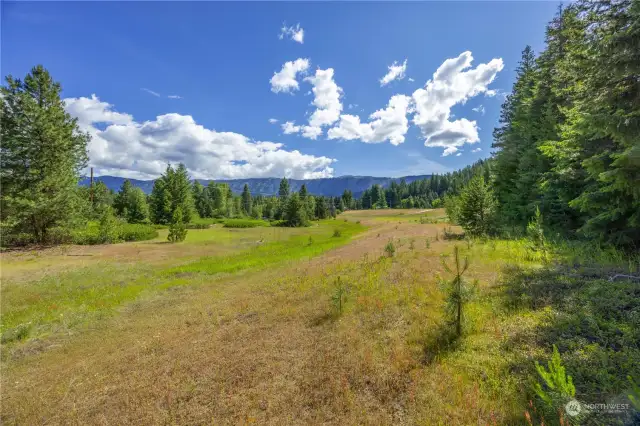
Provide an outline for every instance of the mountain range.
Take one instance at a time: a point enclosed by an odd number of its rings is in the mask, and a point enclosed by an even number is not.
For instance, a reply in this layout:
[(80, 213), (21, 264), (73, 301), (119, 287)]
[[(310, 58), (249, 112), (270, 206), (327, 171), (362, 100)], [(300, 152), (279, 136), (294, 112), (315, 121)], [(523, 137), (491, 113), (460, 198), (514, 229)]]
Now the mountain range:
[[(344, 176), (331, 178), (309, 179), (289, 179), (290, 189), (297, 192), (302, 185), (306, 184), (308, 192), (315, 195), (330, 196), (340, 196), (347, 188), (357, 197), (361, 195), (363, 191), (369, 188), (375, 183), (386, 187), (393, 181), (399, 181), (403, 179), (408, 183), (430, 177), (430, 175), (418, 175), (395, 178), (364, 176)], [(251, 178), (247, 179), (215, 180), (215, 182), (228, 184), (233, 192), (237, 194), (241, 193), (245, 184), (247, 184), (252, 195), (260, 195), (269, 196), (277, 194), (281, 178)], [(110, 189), (118, 191), (126, 178), (105, 175), (105, 176), (94, 177), (94, 182), (101, 181)], [(140, 188), (148, 195), (152, 191), (154, 180), (144, 180), (128, 179), (132, 184)], [(79, 184), (85, 186), (90, 185), (90, 177), (83, 177)], [(205, 187), (209, 182), (209, 180), (197, 179)]]

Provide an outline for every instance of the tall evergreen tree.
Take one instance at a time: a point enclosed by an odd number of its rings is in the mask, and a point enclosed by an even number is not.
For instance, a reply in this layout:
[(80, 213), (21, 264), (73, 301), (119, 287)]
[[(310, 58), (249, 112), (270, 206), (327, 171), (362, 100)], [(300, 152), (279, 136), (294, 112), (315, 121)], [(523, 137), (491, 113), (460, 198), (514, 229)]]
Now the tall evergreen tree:
[(248, 216), (250, 216), (252, 212), (252, 205), (253, 205), (251, 196), (248, 185), (245, 183), (241, 197), (242, 201), (242, 209), (244, 214)]
[(87, 165), (87, 145), (91, 136), (80, 131), (76, 121), (65, 111), (64, 104), (60, 97), (61, 87), (43, 66), (37, 65), (22, 81), (9, 75), (6, 79), (6, 85), (0, 89), (2, 96), (1, 103), (0, 132), (2, 143), (0, 150), (0, 175), (2, 220), (17, 230), (31, 233), (38, 242), (45, 242), (51, 227), (68, 224), (76, 214), (78, 202), (76, 189), (81, 170)]

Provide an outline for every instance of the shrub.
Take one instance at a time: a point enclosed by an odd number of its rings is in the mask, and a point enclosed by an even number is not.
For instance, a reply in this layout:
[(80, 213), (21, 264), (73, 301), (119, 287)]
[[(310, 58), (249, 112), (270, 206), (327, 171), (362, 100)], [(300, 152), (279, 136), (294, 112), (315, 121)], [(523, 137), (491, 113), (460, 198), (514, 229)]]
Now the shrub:
[(549, 412), (562, 410), (565, 405), (575, 397), (575, 387), (571, 376), (566, 374), (559, 352), (555, 344), (553, 346), (553, 354), (551, 359), (547, 364), (548, 369), (536, 362), (535, 367), (542, 380), (535, 383), (534, 388), (535, 393), (545, 402), (550, 409)]
[(187, 230), (188, 229), (207, 229), (211, 227), (211, 225), (206, 223), (190, 223), (186, 225)]
[(428, 250), (431, 246), (431, 241), (428, 237), (425, 241), (425, 246)]
[(114, 243), (120, 241), (120, 224), (117, 218), (115, 217), (111, 208), (106, 208), (100, 220), (98, 234), (98, 239), (100, 243)]
[(389, 240), (387, 244), (385, 245), (384, 250), (384, 251), (387, 256), (387, 257), (391, 257), (395, 256), (396, 250), (395, 246), (392, 240)]
[(269, 222), (263, 220), (249, 219), (228, 219), (224, 221), (223, 227), (228, 228), (250, 228), (262, 226), (270, 226)]
[(333, 236), (334, 237), (341, 237), (342, 235), (342, 234), (341, 230), (337, 229), (334, 229)]
[(120, 233), (119, 238), (124, 241), (130, 242), (131, 241), (143, 241), (153, 239), (158, 237), (158, 233), (156, 229), (151, 226), (143, 224), (123, 224), (120, 228)]
[(185, 224), (183, 222), (182, 207), (177, 207), (172, 217), (172, 222), (169, 228), (168, 241), (173, 243), (180, 242), (184, 241), (186, 239), (187, 231)]
[(414, 250), (415, 248), (415, 239), (412, 238), (410, 241), (409, 248), (410, 250)]

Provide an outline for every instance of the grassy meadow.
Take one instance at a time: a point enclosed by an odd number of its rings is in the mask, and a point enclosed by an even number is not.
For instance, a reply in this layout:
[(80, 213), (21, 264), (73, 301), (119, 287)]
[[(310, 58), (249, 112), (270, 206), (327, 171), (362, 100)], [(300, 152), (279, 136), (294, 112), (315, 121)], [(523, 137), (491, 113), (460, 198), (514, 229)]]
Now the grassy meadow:
[[(185, 242), (168, 245), (164, 228), (154, 240), (99, 246), (68, 246), (36, 251), (2, 253), (2, 424), (542, 424), (559, 424), (559, 414), (546, 411), (533, 392), (536, 360), (546, 365), (556, 344), (568, 373), (573, 376), (577, 397), (588, 402), (622, 400), (628, 392), (627, 374), (640, 380), (640, 289), (630, 280), (607, 281), (611, 275), (638, 272), (638, 259), (610, 252), (566, 245), (552, 247), (552, 261), (522, 240), (461, 240), (459, 228), (446, 223), (443, 210), (375, 210), (348, 212), (305, 228), (292, 228), (215, 224), (206, 229), (190, 229)], [(443, 340), (448, 324), (444, 323), (442, 281), (452, 278), (442, 265), (451, 263), (454, 244), (471, 263), (465, 277), (476, 285), (475, 294), (466, 311), (464, 336), (455, 340)], [(599, 425), (629, 418), (603, 415)], [(384, 248), (393, 245), (393, 256)]]

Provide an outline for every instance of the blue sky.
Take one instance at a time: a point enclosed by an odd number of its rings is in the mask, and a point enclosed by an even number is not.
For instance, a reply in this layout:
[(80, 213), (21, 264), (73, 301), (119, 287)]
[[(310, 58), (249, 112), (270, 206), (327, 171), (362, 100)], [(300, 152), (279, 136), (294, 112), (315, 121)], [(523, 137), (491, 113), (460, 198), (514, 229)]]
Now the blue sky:
[[(69, 112), (78, 117), (81, 126), (92, 134), (91, 163), (99, 173), (142, 178), (155, 176), (170, 162), (184, 161), (195, 178), (282, 176), (309, 177), (352, 175), (398, 176), (455, 170), (489, 155), (492, 129), (496, 125), (504, 93), (509, 92), (521, 51), (529, 43), (537, 52), (543, 47), (545, 26), (558, 8), (555, 2), (309, 3), (121, 2), (2, 3), (2, 74), (23, 77), (34, 64), (43, 64), (62, 85)], [(295, 86), (273, 86), (272, 79), (288, 61), (309, 60), (305, 69), (294, 76)], [(393, 63), (402, 65), (406, 59), (403, 79), (397, 78), (382, 87), (380, 81)], [(305, 136), (304, 127), (323, 133), (314, 139)], [(442, 91), (433, 74), (441, 67)], [(303, 29), (303, 40), (291, 38), (299, 27)], [(283, 23), (292, 28), (280, 38)], [(316, 109), (322, 119), (310, 122)], [(371, 119), (369, 115), (380, 109), (383, 113)], [(292, 122), (286, 135), (282, 125)], [(486, 63), (487, 71), (475, 68)], [(430, 79), (433, 87), (424, 89)]]

